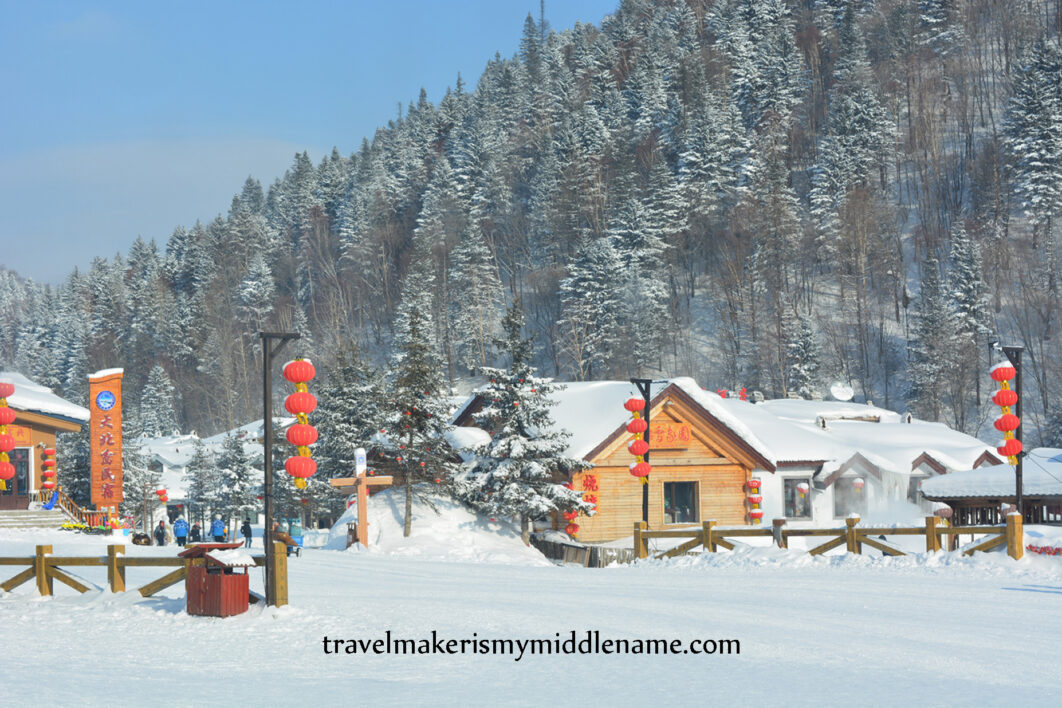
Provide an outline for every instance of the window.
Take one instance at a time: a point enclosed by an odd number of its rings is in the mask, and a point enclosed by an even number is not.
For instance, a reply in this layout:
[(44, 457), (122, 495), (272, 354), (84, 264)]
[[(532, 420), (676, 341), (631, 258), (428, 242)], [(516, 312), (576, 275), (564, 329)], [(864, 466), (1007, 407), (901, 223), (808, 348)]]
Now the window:
[[(861, 477), (840, 477), (834, 484), (834, 517), (845, 517), (852, 513), (865, 514), (867, 489), (865, 485), (865, 479)], [(859, 479), (859, 485), (855, 481)]]
[(664, 483), (664, 517), (665, 523), (692, 523), (698, 521), (697, 493), (697, 482), (674, 482), (672, 483)]
[(783, 482), (784, 514), (786, 518), (811, 518), (811, 478), (785, 478)]
[(907, 497), (909, 501), (917, 505), (923, 501), (920, 492), (921, 483), (926, 477), (916, 476), (912, 475), (909, 479), (908, 489), (908, 493)]

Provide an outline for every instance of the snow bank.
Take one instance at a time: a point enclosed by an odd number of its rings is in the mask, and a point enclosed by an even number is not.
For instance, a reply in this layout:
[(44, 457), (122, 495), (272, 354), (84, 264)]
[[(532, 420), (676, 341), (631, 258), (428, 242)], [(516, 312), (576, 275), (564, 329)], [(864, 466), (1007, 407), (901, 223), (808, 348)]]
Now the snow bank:
[[(419, 557), (432, 560), (459, 561), (482, 563), (530, 565), (551, 565), (537, 549), (523, 545), (519, 532), (508, 523), (479, 515), (457, 502), (442, 496), (432, 497), (430, 503), (414, 498), (412, 532), (409, 538), (403, 536), (404, 512), (404, 489), (388, 489), (370, 497), (368, 501), (369, 533), (369, 553)], [(341, 550), (346, 547), (347, 524), (357, 521), (356, 504), (345, 512), (331, 529), (328, 549)], [(361, 545), (355, 545), (350, 552), (367, 552)]]

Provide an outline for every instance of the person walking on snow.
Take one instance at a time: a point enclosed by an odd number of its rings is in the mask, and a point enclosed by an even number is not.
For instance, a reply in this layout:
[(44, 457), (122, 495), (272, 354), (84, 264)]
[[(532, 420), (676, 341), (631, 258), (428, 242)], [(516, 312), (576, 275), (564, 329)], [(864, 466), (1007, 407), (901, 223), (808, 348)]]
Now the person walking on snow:
[(245, 548), (250, 548), (252, 541), (252, 530), (251, 525), (249, 519), (245, 519), (242, 525), (240, 530), (245, 539)]
[(198, 543), (202, 541), (201, 535), (201, 531), (198, 521), (192, 525), (189, 537), (189, 541), (193, 543)]
[(225, 527), (220, 514), (216, 514), (214, 519), (211, 524), (210, 529), (210, 533), (213, 537), (215, 542), (222, 543), (225, 539)]
[(166, 537), (167, 533), (164, 521), (160, 521), (154, 532), (154, 537), (158, 546), (166, 546)]
[(187, 522), (182, 516), (177, 519), (173, 526), (173, 532), (178, 546), (185, 546), (189, 530), (189, 526)]

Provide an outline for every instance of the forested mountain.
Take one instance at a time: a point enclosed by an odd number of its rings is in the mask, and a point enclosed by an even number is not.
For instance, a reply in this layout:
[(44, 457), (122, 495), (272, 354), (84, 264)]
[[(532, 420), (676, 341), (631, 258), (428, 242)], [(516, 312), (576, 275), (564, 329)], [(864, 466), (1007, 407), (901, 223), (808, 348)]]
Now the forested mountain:
[(1026, 416), (1046, 432), (1056, 411), (1062, 369), (1057, 224), (1062, 208), (1062, 2), (1052, 0), (624, 0), (612, 16), (559, 33), (528, 15), (517, 57), (490, 59), (473, 89), (460, 78), (436, 106), (422, 96), (350, 156), (334, 152), (315, 166), (304, 152), (268, 189), (249, 177), (225, 216), (175, 229), (163, 247), (138, 238), (127, 254), (97, 260), (53, 289), (0, 270), (0, 362), (83, 402), (88, 371), (125, 366), (127, 403), (148, 411), (169, 377), (175, 390), (179, 427), (207, 434), (260, 416), (258, 329), (295, 330), (305, 335), (299, 348), (325, 371), (350, 344), (386, 367), (403, 298), (429, 309), (435, 347), (450, 380), (501, 361), (493, 348), (507, 304), (521, 301), (540, 369), (563, 380), (689, 374), (709, 389), (746, 387), (772, 396), (823, 391), (830, 380), (848, 380), (861, 398), (977, 432), (986, 415), (988, 342), (995, 338), (1026, 345)]

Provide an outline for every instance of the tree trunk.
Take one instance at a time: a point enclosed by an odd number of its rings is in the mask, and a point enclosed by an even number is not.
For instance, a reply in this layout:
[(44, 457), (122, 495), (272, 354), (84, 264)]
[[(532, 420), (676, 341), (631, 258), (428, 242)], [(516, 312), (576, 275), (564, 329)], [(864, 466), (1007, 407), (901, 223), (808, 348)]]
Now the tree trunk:
[(403, 533), (404, 537), (409, 537), (411, 533), (412, 501), (412, 480), (407, 468), (406, 475), (405, 504), (405, 510), (404, 529)]
[(521, 515), (521, 537), (526, 547), (530, 545), (530, 518), (526, 515)]

